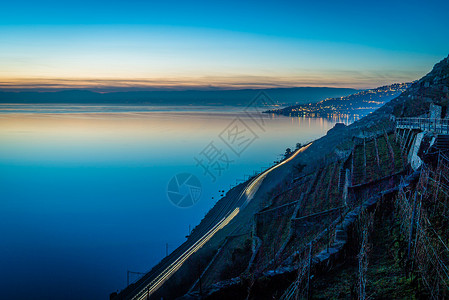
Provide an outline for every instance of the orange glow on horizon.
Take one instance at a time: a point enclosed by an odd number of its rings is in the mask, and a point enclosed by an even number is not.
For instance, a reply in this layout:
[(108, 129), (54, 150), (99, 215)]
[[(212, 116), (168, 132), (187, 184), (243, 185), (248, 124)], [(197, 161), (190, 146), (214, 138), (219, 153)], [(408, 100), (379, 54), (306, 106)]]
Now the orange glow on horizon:
[(305, 87), (329, 87), (342, 88), (369, 89), (374, 88), (378, 86), (387, 85), (397, 81), (393, 78), (386, 78), (375, 82), (358, 78), (351, 77), (329, 78), (322, 76), (298, 76), (286, 77), (252, 76), (235, 75), (237, 76), (220, 77), (216, 76), (192, 77), (166, 78), (144, 78), (140, 79), (120, 78), (60, 78), (56, 79), (52, 78), (4, 78), (0, 77), (0, 89), (11, 90), (46, 89), (82, 89), (105, 90), (114, 90), (115, 87), (120, 90), (170, 89), (176, 90), (193, 89), (208, 89), (212, 88), (225, 89), (244, 89), (249, 88), (253, 89), (274, 88)]

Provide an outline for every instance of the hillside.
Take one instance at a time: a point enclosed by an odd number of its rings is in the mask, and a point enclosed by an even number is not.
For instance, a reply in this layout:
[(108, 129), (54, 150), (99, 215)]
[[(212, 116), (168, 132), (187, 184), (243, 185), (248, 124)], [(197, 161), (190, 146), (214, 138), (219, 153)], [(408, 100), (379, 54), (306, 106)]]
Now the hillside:
[[(439, 136), (431, 132), (426, 133), (426, 137), (418, 146), (424, 166), (415, 170), (410, 167), (417, 131), (395, 130), (395, 118), (413, 116), (430, 117), (432, 105), (441, 105), (441, 117), (445, 118), (449, 97), (449, 57), (434, 66), (429, 74), (411, 85), (408, 90), (373, 113), (349, 126), (340, 126), (330, 131), (298, 157), (298, 164), (306, 167), (294, 175), (295, 181), (285, 181), (269, 193), (263, 209), (256, 214), (252, 242), (257, 237), (253, 263), (240, 276), (208, 287), (208, 298), (263, 299), (303, 299), (356, 298), (442, 298), (448, 295), (449, 278), (444, 273), (449, 262), (449, 255), (447, 227), (448, 198), (444, 186), (448, 186), (441, 174), (449, 176), (449, 168), (437, 162), (444, 160), (434, 154), (438, 143), (432, 146), (431, 139)], [(412, 201), (420, 194), (419, 201)], [(190, 293), (189, 298), (199, 294)]]
[[(340, 125), (333, 128), (323, 137), (315, 141), (295, 158), (291, 167), (285, 166), (269, 175), (249, 205), (195, 254), (157, 291), (151, 295), (152, 299), (250, 299), (441, 299), (449, 297), (449, 235), (447, 229), (449, 222), (449, 155), (449, 121), (445, 121), (449, 99), (449, 57), (436, 64), (431, 72), (411, 85), (406, 91), (371, 114), (348, 126)], [(426, 119), (431, 126), (429, 130), (398, 127), (398, 118), (417, 116)], [(441, 124), (447, 124), (445, 135), (441, 134)]]
[(407, 89), (410, 85), (410, 83), (397, 83), (391, 85), (379, 87), (378, 88), (366, 90), (346, 96), (335, 98), (329, 98), (315, 103), (295, 105), (283, 108), (270, 110), (266, 113), (270, 113), (288, 116), (320, 116), (325, 117), (331, 115), (350, 115), (360, 117), (365, 116), (374, 110), (380, 107), (389, 101), (395, 98)]

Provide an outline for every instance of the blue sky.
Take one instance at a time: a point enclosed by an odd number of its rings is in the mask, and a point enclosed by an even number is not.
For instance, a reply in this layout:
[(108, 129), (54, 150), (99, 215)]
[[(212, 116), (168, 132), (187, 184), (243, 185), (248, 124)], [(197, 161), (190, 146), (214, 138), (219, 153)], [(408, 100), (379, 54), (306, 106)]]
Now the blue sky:
[(215, 86), (224, 87), (299, 86), (331, 86), (372, 87), (397, 81), (414, 80), (428, 72), (433, 65), (449, 53), (449, 34), (448, 1), (316, 1), (312, 2), (294, 1), (248, 1), (244, 2), (176, 1), (153, 2), (149, 1), (42, 1), (4, 2), (0, 15), (0, 87), (26, 87), (39, 85), (86, 87), (97, 85), (168, 87), (175, 85), (190, 87)]

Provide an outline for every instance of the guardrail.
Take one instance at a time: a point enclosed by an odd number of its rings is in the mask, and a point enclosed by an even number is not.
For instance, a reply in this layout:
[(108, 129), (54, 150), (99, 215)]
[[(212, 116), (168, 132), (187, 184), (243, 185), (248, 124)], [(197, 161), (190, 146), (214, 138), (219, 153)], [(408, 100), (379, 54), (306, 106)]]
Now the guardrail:
[(437, 118), (433, 119), (429, 118), (399, 118), (396, 122), (396, 128), (401, 129), (419, 129), (425, 131), (429, 131), (441, 134), (449, 134), (449, 119), (443, 119)]

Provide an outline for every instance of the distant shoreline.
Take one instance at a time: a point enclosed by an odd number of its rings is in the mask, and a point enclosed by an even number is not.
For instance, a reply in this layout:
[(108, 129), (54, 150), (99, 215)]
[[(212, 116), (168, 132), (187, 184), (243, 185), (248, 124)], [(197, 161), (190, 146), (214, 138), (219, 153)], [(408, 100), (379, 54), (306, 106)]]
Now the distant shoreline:
[(12, 91), (0, 90), (0, 103), (47, 104), (99, 104), (132, 105), (136, 104), (145, 105), (190, 105), (213, 106), (229, 105), (230, 106), (246, 106), (254, 104), (254, 102), (263, 102), (280, 105), (281, 104), (285, 105), (299, 103), (313, 103), (331, 97), (340, 97), (349, 95), (358, 92), (359, 90), (348, 88), (308, 87), (296, 87), (292, 88), (251, 89), (231, 90), (209, 90), (205, 91), (199, 90), (175, 91), (142, 91), (112, 92), (104, 93), (86, 90), (42, 91)]

